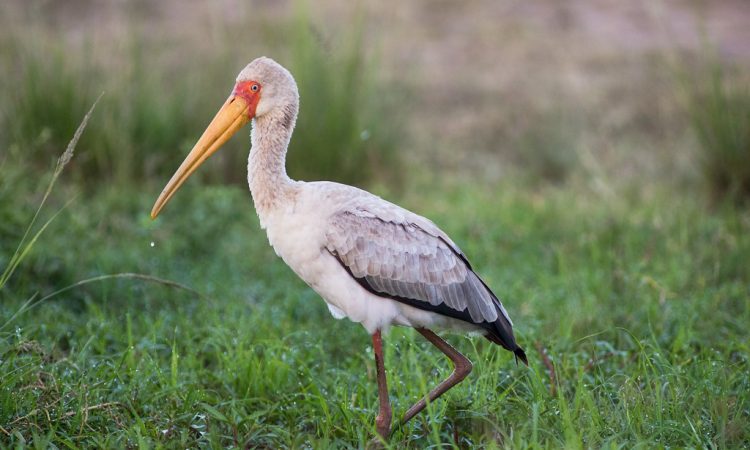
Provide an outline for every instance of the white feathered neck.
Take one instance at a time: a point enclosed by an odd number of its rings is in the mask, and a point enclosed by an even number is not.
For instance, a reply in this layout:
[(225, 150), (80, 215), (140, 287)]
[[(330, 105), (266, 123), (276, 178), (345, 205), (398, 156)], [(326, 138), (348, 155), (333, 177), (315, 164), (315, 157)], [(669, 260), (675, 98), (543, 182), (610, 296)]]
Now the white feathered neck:
[(289, 201), (289, 197), (294, 197), (296, 190), (296, 182), (288, 177), (285, 165), (286, 154), (298, 113), (298, 101), (296, 96), (289, 96), (286, 104), (280, 105), (262, 116), (253, 119), (251, 136), (252, 146), (248, 160), (248, 183), (256, 209), (262, 221), (265, 216), (280, 205)]

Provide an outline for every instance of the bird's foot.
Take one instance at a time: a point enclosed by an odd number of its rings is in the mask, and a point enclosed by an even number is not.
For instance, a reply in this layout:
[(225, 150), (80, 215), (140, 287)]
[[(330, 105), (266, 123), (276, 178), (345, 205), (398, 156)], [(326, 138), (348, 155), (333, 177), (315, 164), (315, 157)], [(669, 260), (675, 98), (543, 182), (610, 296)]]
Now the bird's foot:
[(384, 437), (381, 435), (374, 437), (369, 441), (365, 447), (366, 450), (383, 450), (387, 448), (387, 437)]
[(392, 415), (390, 410), (384, 412), (382, 411), (376, 418), (376, 429), (378, 433), (384, 440), (387, 439), (390, 433), (390, 427), (391, 423)]
[(392, 428), (390, 428), (392, 416), (390, 409), (381, 412), (376, 418), (375, 423), (377, 432), (379, 436), (373, 438), (367, 443), (366, 449), (371, 450), (380, 450), (386, 448), (386, 444)]
[(377, 437), (375, 437), (369, 441), (365, 447), (365, 450), (382, 450), (386, 448), (385, 445), (382, 440)]

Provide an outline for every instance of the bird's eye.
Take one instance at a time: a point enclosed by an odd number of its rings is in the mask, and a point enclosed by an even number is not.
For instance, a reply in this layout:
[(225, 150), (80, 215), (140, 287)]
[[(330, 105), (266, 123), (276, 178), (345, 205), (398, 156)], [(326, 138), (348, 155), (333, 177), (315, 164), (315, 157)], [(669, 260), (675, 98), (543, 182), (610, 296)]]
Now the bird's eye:
[(257, 92), (259, 90), (259, 86), (258, 84), (254, 84), (251, 86), (251, 90), (254, 92)]

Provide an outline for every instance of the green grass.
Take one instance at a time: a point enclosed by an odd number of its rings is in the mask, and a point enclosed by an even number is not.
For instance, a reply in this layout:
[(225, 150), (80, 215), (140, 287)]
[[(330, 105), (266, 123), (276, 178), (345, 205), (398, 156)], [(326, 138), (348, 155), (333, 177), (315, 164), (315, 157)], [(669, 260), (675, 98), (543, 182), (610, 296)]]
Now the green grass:
[[(101, 186), (95, 194), (79, 198), (56, 219), (0, 294), (0, 427), (0, 441), (4, 447), (252, 447), (289, 448), (362, 447), (373, 436), (377, 402), (370, 338), (359, 325), (331, 319), (323, 302), (274, 255), (257, 223), (247, 192), (234, 188), (187, 185), (161, 219), (152, 223), (146, 215), (161, 185)], [(665, 193), (627, 196), (607, 203), (579, 188), (558, 188), (529, 193), (504, 184), (479, 188), (451, 182), (432, 191), (413, 186), (400, 202), (435, 219), (463, 248), (512, 313), (519, 340), (530, 356), (530, 368), (515, 365), (511, 355), (481, 339), (447, 337), (476, 363), (469, 379), (392, 437), (393, 448), (451, 445), (457, 435), (459, 447), (738, 447), (750, 441), (749, 349), (750, 215), (730, 208), (709, 215), (692, 198)], [(394, 329), (386, 337), (386, 364), (397, 416), (449, 371), (448, 362), (410, 330)], [(65, 290), (7, 322), (34, 293), (40, 298), (86, 278), (127, 271), (180, 282), (199, 291), (202, 296), (158, 282), (128, 278), (107, 279)], [(4, 194), (3, 210), (24, 210), (34, 193), (23, 188)], [(555, 367), (555, 389), (538, 350), (545, 349)], [(60, 186), (52, 204), (72, 195), (69, 186)]]
[(539, 114), (539, 118), (531, 121), (534, 125), (521, 134), (514, 146), (518, 154), (517, 158), (527, 174), (528, 181), (533, 185), (541, 182), (556, 183), (563, 183), (579, 165), (577, 152), (581, 145), (579, 137), (581, 126), (573, 119), (574, 115), (568, 112), (560, 111), (546, 111)]
[[(81, 155), (74, 164), (73, 177), (90, 186), (102, 180), (137, 181), (164, 177), (180, 163), (225, 98), (240, 70), (255, 57), (269, 52), (297, 76), (302, 99), (298, 131), (294, 136), (289, 157), (290, 173), (293, 177), (334, 180), (364, 185), (387, 173), (396, 174), (401, 161), (396, 146), (401, 127), (395, 110), (385, 113), (385, 104), (397, 94), (376, 80), (375, 58), (363, 51), (361, 27), (354, 25), (323, 34), (309, 13), (300, 5), (295, 17), (277, 21), (248, 14), (241, 27), (219, 26), (216, 31), (218, 43), (202, 52), (185, 45), (169, 54), (179, 62), (163, 64), (165, 47), (172, 45), (166, 38), (139, 32), (137, 18), (131, 18), (122, 25), (133, 30), (122, 42), (103, 42), (84, 37), (78, 46), (60, 39), (53, 29), (38, 26), (39, 15), (31, 15), (27, 27), (37, 29), (33, 35), (0, 17), (0, 25), (12, 30), (0, 46), (0, 66), (9, 68), (4, 80), (9, 88), (0, 93), (0, 146), (40, 170), (47, 167), (53, 155), (66, 144), (91, 102), (104, 90), (101, 109), (79, 145)], [(247, 132), (227, 144), (227, 149), (202, 171), (201, 177), (245, 184), (246, 168)], [(263, 49), (249, 50), (247, 42), (264, 42)]]
[[(125, 68), (106, 66), (93, 43), (85, 43), (84, 48), (69, 49), (52, 37), (41, 34), (32, 39), (11, 38), (0, 50), (0, 58), (20, 62), (19, 69), (7, 77), (9, 90), (0, 114), (0, 121), (6, 131), (2, 136), (2, 145), (13, 155), (40, 170), (45, 167), (59, 148), (63, 148), (89, 106), (98, 95), (105, 91), (100, 111), (90, 125), (79, 146), (81, 155), (75, 161), (72, 173), (79, 182), (91, 185), (101, 180), (141, 180), (154, 175), (162, 165), (177, 165), (205, 125), (193, 110), (207, 110), (209, 91), (197, 89), (197, 84), (206, 80), (190, 75), (172, 77), (160, 70), (151, 70), (146, 60), (153, 57), (153, 44), (144, 42), (135, 37), (124, 43), (128, 63)], [(227, 73), (225, 84), (230, 85), (233, 77)], [(221, 95), (217, 95), (213, 103), (219, 103)], [(205, 92), (203, 96), (188, 93)]]
[(701, 155), (700, 166), (708, 186), (715, 198), (736, 202), (750, 202), (750, 83), (742, 78), (734, 79), (726, 74), (727, 68), (715, 63), (699, 72), (697, 79), (688, 83), (689, 95), (689, 113), (694, 133), (700, 144)]

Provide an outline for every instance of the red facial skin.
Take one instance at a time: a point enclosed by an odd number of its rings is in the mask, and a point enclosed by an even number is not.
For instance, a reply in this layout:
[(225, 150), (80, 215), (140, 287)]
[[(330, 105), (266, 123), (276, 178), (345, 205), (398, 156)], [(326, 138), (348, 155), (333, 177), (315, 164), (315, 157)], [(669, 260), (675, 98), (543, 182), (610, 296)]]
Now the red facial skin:
[(237, 83), (233, 91), (233, 95), (242, 98), (248, 102), (248, 109), (247, 113), (249, 118), (254, 118), (258, 103), (260, 99), (260, 95), (262, 88), (259, 82), (251, 80)]

